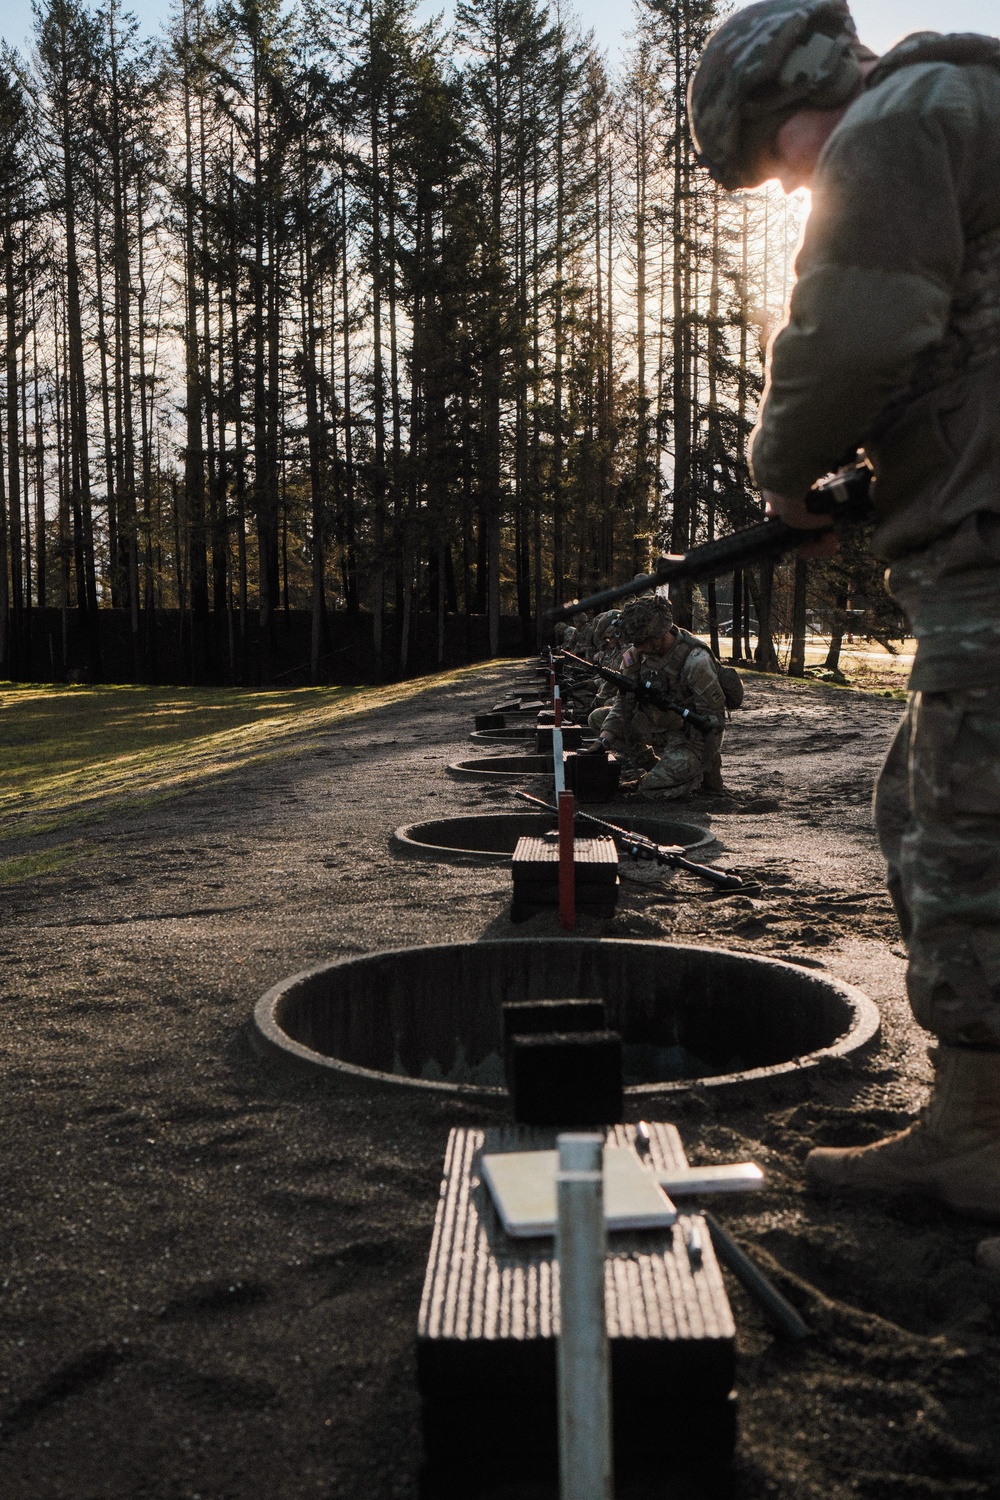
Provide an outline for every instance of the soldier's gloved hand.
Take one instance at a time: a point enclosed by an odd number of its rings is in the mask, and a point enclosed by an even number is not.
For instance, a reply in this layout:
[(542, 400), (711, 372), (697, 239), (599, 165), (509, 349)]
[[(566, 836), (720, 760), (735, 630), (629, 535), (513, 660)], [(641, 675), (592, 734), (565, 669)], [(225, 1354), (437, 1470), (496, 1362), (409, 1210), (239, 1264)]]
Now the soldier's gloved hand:
[(839, 542), (834, 532), (828, 529), (831, 523), (831, 516), (818, 514), (808, 509), (803, 497), (787, 496), (774, 491), (764, 490), (763, 495), (766, 505), (766, 512), (769, 517), (779, 517), (792, 526), (802, 529), (820, 529), (822, 533), (815, 542), (805, 543), (797, 549), (797, 555), (804, 558), (825, 559), (833, 556), (839, 550)]
[(609, 747), (608, 742), (600, 738), (584, 743), (581, 747), (580, 753), (587, 754), (599, 754), (607, 751)]

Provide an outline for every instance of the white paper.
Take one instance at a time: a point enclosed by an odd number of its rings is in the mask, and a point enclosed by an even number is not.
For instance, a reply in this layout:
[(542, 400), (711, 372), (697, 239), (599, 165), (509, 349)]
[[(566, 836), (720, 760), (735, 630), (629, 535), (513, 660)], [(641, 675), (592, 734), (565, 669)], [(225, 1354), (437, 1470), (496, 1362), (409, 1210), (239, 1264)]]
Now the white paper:
[[(554, 1236), (557, 1216), (556, 1175), (558, 1168), (558, 1151), (544, 1151), (485, 1154), (480, 1161), (480, 1173), (490, 1192), (506, 1232), (513, 1237)], [(670, 1227), (678, 1213), (650, 1170), (645, 1168), (632, 1148), (607, 1147), (604, 1151), (604, 1194), (606, 1223), (609, 1231)]]

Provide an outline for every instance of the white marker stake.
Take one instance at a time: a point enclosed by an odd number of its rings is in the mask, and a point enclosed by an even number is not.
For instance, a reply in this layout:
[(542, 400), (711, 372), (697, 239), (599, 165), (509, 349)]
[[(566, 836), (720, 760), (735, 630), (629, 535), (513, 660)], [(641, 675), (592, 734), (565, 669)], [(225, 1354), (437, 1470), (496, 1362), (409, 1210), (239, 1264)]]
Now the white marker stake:
[(552, 736), (553, 764), (554, 769), (555, 791), (557, 801), (560, 793), (566, 791), (565, 780), (565, 764), (563, 756), (563, 737), (561, 728), (553, 727)]
[(560, 1500), (613, 1500), (612, 1468), (610, 1365), (605, 1316), (604, 1275), (606, 1236), (603, 1196), (603, 1138), (596, 1134), (560, 1134), (557, 1144), (559, 1149), (557, 1250), (560, 1293), (560, 1332), (558, 1344)]

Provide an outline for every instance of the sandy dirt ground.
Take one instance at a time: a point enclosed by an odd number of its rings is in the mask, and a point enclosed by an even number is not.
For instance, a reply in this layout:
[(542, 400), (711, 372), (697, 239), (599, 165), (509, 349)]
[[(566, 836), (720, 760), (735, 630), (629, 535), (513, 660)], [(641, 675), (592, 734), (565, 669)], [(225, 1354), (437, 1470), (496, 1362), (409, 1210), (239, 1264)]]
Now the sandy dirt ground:
[[(0, 893), (3, 1053), (0, 1495), (6, 1500), (279, 1500), (416, 1497), (421, 1438), (413, 1362), (417, 1309), (448, 1127), (485, 1118), (479, 1106), (407, 1094), (345, 1094), (258, 1061), (247, 1040), (253, 1002), (276, 980), (324, 958), (401, 945), (547, 930), (545, 917), (510, 926), (508, 869), (455, 867), (397, 858), (387, 840), (400, 822), (512, 805), (505, 790), (449, 778), (444, 764), (468, 753), (471, 718), (525, 671), (508, 665), (407, 703), (373, 711), (333, 733), (306, 733), (277, 759), (208, 780), (142, 813), (112, 815), (84, 830), (87, 859)], [(716, 832), (719, 862), (754, 874), (761, 894), (721, 898), (682, 874), (655, 885), (627, 883), (616, 918), (580, 930), (704, 942), (787, 957), (860, 984), (881, 1006), (882, 1041), (862, 1059), (805, 1078), (678, 1096), (673, 1113), (693, 1162), (755, 1158), (768, 1170), (768, 1191), (719, 1215), (797, 1305), (814, 1332), (802, 1345), (776, 1340), (738, 1286), (729, 1286), (739, 1327), (740, 1432), (736, 1499), (1000, 1497), (1000, 1309), (997, 1292), (972, 1262), (981, 1227), (916, 1199), (815, 1197), (804, 1190), (801, 1162), (810, 1145), (865, 1141), (905, 1123), (924, 1096), (926, 1049), (903, 1001), (903, 958), (870, 825), (869, 787), (900, 712), (898, 703), (837, 688), (754, 678), (728, 735), (726, 777), (740, 797), (729, 805), (693, 799), (682, 812)]]

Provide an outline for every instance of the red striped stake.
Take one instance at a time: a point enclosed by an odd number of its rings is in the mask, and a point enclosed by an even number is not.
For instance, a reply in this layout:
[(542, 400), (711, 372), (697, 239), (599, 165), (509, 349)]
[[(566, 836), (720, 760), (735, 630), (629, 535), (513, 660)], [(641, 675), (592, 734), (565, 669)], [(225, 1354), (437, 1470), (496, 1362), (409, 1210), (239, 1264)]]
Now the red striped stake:
[(550, 704), (554, 704), (556, 690), (556, 677), (554, 669), (549, 672), (549, 698)]
[(562, 723), (562, 704), (560, 688), (556, 685), (553, 690), (554, 723), (556, 727), (561, 727)]
[(564, 930), (575, 931), (576, 923), (575, 900), (575, 844), (574, 835), (575, 801), (573, 793), (563, 791), (558, 796), (559, 840), (559, 915), (560, 925)]

